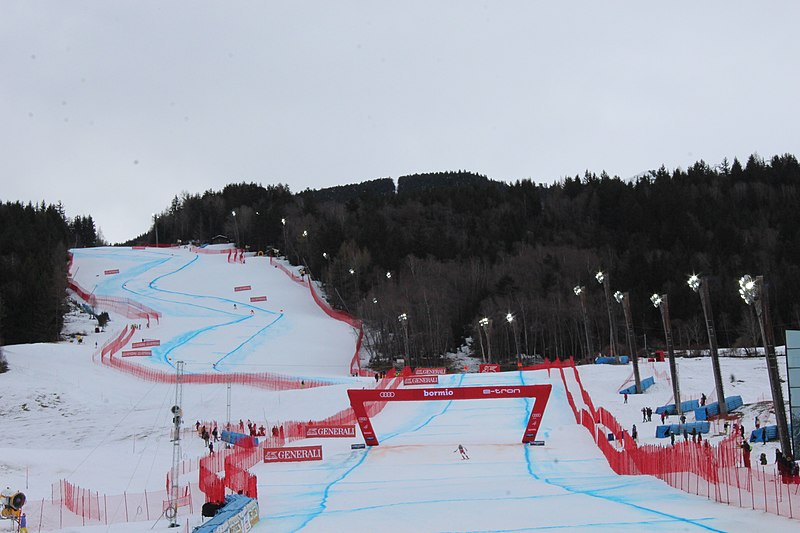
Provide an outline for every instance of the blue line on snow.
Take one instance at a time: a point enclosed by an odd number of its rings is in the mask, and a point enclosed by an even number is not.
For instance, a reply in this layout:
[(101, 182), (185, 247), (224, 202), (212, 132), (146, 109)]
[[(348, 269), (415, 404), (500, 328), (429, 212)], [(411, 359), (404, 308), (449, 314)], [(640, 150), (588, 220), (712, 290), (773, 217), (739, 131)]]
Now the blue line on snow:
[[(170, 366), (175, 367), (169, 360), (168, 355), (173, 351), (201, 334), (221, 327), (225, 327), (252, 318), (251, 315), (228, 322), (217, 324), (189, 332), (176, 338), (176, 343), (161, 354), (161, 361)], [(157, 282), (166, 277), (176, 274), (192, 265), (199, 259), (199, 255), (195, 255), (192, 259), (176, 269), (156, 277), (148, 283), (148, 287), (152, 290), (162, 293), (201, 299), (212, 299), (218, 301), (233, 302), (233, 300), (222, 298), (197, 295), (182, 292), (163, 289), (156, 286)], [(206, 306), (185, 302), (177, 302), (173, 300), (169, 300), (129, 289), (126, 285), (133, 278), (129, 277), (120, 287), (125, 291), (158, 301), (198, 308), (226, 315), (239, 316), (236, 314)], [(214, 363), (215, 366), (239, 350), (284, 317), (284, 313), (277, 313), (254, 306), (245, 306), (258, 309), (263, 312), (278, 316), (271, 322), (258, 331)], [(136, 269), (136, 276), (140, 275), (149, 270), (170, 261), (173, 257), (169, 257), (162, 260), (149, 262), (140, 269)]]
[(271, 322), (265, 326), (249, 337), (238, 346), (214, 363), (216, 368), (220, 363), (233, 354), (238, 351), (246, 344), (262, 333), (284, 317), (285, 315), (281, 314)]
[[(527, 464), (529, 473), (536, 479), (575, 494), (581, 494), (605, 500), (630, 507), (647, 513), (651, 513), (664, 518), (711, 531), (720, 532), (723, 531), (700, 523), (696, 520), (685, 518), (635, 504), (622, 498), (600, 494), (601, 491), (607, 490), (611, 487), (595, 490), (582, 490), (570, 487), (547, 478), (542, 478), (534, 473), (530, 446), (525, 446), (525, 457)], [(520, 371), (520, 379), (523, 385), (526, 384), (524, 375)], [(642, 521), (641, 524), (650, 524), (654, 521)]]
[[(313, 512), (309, 514), (307, 519), (297, 528), (298, 530), (303, 528), (325, 511), (327, 507), (327, 502), (330, 492), (334, 485), (342, 481), (364, 462), (370, 450), (369, 446), (366, 452), (358, 462), (346, 471), (337, 479), (328, 484), (323, 491), (323, 496), (318, 508)], [(421, 424), (415, 428), (409, 431), (397, 432), (380, 440), (385, 441), (404, 433), (412, 433), (417, 431), (428, 425), (432, 421), (446, 412), (452, 404), (453, 400), (449, 400), (444, 406), (440, 412), (431, 416)], [(456, 386), (460, 386), (463, 381), (463, 373), (460, 377)]]
[(250, 316), (245, 316), (229, 322), (209, 326), (192, 331), (172, 339), (178, 341), (161, 355), (162, 361), (170, 366), (175, 367), (168, 358), (168, 356), (171, 352), (180, 347), (199, 335), (208, 331), (227, 326), (250, 319)]

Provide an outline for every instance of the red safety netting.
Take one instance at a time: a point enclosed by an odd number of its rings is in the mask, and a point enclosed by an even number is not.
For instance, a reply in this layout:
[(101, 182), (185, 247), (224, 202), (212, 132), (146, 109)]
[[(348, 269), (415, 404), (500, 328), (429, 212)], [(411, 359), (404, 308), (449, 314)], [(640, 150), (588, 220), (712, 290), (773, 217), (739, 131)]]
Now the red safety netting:
[(343, 311), (335, 309), (319, 295), (311, 278), (304, 275), (298, 276), (281, 263), (276, 261), (270, 255), (270, 264), (284, 273), (297, 283), (305, 285), (309, 288), (312, 298), (319, 307), (330, 317), (346, 323), (357, 330), (358, 334), (355, 351), (350, 363), (350, 374), (356, 376), (372, 377), (375, 373), (361, 368), (360, 359), (360, 352), (363, 340), (363, 325), (362, 321)]
[[(227, 490), (255, 496), (257, 492), (257, 477), (247, 472), (250, 468), (262, 461), (264, 447), (284, 447), (287, 443), (306, 438), (307, 427), (315, 425), (354, 425), (356, 421), (355, 413), (349, 407), (324, 419), (316, 421), (286, 421), (281, 423), (277, 437), (259, 437), (259, 446), (252, 446), (252, 439), (245, 439), (243, 443), (200, 459), (199, 488), (205, 493), (207, 502), (223, 501)], [(380, 380), (378, 387), (384, 389), (396, 389), (401, 383), (401, 378), (387, 379)], [(381, 413), (387, 402), (375, 402), (367, 406), (369, 417)], [(204, 422), (207, 427), (219, 426), (215, 421)]]
[(800, 518), (800, 478), (775, 474), (774, 466), (750, 465), (750, 452), (743, 452), (737, 428), (717, 445), (711, 445), (707, 440), (702, 442), (684, 441), (668, 447), (657, 445), (638, 445), (622, 427), (613, 415), (602, 407), (595, 409), (588, 394), (581, 383), (578, 369), (572, 364), (572, 370), (580, 395), (587, 408), (578, 411), (563, 368), (559, 370), (568, 401), (578, 423), (588, 430), (614, 472), (624, 475), (652, 475), (679, 489), (720, 502), (764, 511), (792, 518)]
[(110, 311), (129, 318), (145, 319), (149, 328), (150, 319), (154, 318), (158, 324), (161, 317), (160, 313), (134, 300), (127, 298), (97, 296), (88, 292), (76, 282), (70, 279), (68, 282), (68, 288), (74, 292), (78, 297), (92, 307), (95, 312)]
[[(77, 486), (65, 480), (53, 484), (51, 490), (51, 498), (38, 501), (28, 501), (25, 507), (28, 531), (43, 531), (75, 527), (153, 520), (161, 516), (169, 499), (166, 490), (146, 491), (142, 493), (125, 493), (117, 495), (110, 495)], [(194, 507), (203, 503), (203, 495), (196, 485), (191, 483), (181, 486), (178, 505), (188, 507), (190, 513), (194, 512)]]

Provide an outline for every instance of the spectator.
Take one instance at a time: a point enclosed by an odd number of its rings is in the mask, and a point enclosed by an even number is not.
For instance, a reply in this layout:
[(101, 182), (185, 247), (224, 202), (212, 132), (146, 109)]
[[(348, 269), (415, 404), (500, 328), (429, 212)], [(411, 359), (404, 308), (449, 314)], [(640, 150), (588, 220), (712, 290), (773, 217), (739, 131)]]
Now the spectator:
[(647, 421), (650, 422), (652, 421), (652, 409), (651, 407), (647, 407)]
[(766, 426), (762, 428), (762, 445), (765, 445), (767, 441), (767, 430)]
[(765, 453), (761, 453), (760, 455), (760, 459), (759, 460), (761, 465), (767, 465), (767, 457)]
[(751, 445), (746, 441), (748, 440), (743, 439), (741, 445), (743, 457), (744, 466), (749, 469), (751, 467), (750, 460), (750, 454), (752, 449)]
[(636, 425), (634, 424), (632, 427), (631, 434), (631, 438), (635, 441), (637, 441), (638, 437), (638, 433)]
[(644, 406), (641, 410), (643, 418), (642, 421), (643, 423), (647, 421), (647, 410)]
[(706, 395), (703, 393), (702, 392), (700, 399), (699, 405), (701, 406), (705, 406), (706, 402)]
[(627, 404), (628, 402), (628, 394), (626, 393), (624, 393), (624, 403)]

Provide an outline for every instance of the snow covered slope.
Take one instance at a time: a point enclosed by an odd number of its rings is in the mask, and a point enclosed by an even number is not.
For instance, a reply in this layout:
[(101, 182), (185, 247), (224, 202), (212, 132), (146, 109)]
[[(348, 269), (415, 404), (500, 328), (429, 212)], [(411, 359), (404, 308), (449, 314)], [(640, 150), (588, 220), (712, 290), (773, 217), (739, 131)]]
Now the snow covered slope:
[[(382, 445), (369, 450), (350, 450), (355, 439), (307, 439), (294, 444), (323, 444), (325, 458), (322, 462), (259, 464), (250, 470), (257, 475), (262, 521), (257, 531), (342, 531), (360, 529), (387, 531), (531, 531), (541, 529), (612, 531), (753, 530), (794, 531), (798, 521), (721, 505), (678, 491), (649, 476), (615, 476), (583, 427), (575, 425), (559, 376), (539, 372), (448, 375), (441, 379), (446, 386), (553, 384), (553, 391), (538, 435), (547, 445), (533, 448), (520, 443), (532, 400), (439, 401), (390, 404), (372, 420)], [(231, 417), (271, 425), (283, 420), (318, 420), (348, 407), (346, 388), (373, 387), (374, 380), (346, 376), (355, 341), (352, 329), (323, 315), (303, 288), (259, 258), (248, 258), (246, 265), (228, 264), (224, 256), (197, 256), (186, 250), (138, 250), (108, 248), (75, 251), (74, 273), (81, 284), (95, 293), (136, 299), (164, 314), (161, 323), (141, 330), (141, 336), (161, 338), (164, 349), (142, 364), (167, 369), (178, 359), (188, 361), (191, 372), (268, 370), (309, 377), (337, 377), (341, 385), (278, 392), (243, 386), (232, 387)], [(61, 479), (110, 495), (162, 490), (173, 452), (169, 434), (175, 386), (141, 381), (93, 361), (94, 349), (127, 320), (116, 315), (106, 333), (95, 334), (87, 322), (85, 342), (5, 347), (11, 371), (0, 376), (0, 419), (4, 425), (0, 448), (0, 483), (25, 491), (31, 507), (51, 497), (51, 484)], [(616, 392), (628, 377), (629, 367), (581, 367), (582, 380), (598, 404), (607, 405), (624, 424), (640, 415), (641, 401), (657, 406), (669, 399), (669, 386), (658, 384), (651, 392), (625, 406)], [(186, 422), (226, 418), (227, 388), (219, 385), (185, 385), (182, 400)], [(769, 390), (760, 359), (727, 360), (723, 368), (743, 380), (731, 389), (754, 403)], [(707, 360), (681, 360), (688, 395), (712, 391), (712, 375), (700, 368)], [(154, 520), (83, 528), (71, 527), (63, 531), (150, 531)], [(188, 461), (208, 453), (190, 430), (183, 442), (183, 457)], [(253, 305), (232, 287), (247, 284), (269, 300)], [(202, 518), (181, 508), (180, 524), (197, 525)], [(468, 449), (470, 460), (462, 460), (455, 450), (459, 443)], [(196, 470), (182, 476), (182, 482), (197, 482)], [(103, 271), (117, 268), (121, 274), (103, 275)]]

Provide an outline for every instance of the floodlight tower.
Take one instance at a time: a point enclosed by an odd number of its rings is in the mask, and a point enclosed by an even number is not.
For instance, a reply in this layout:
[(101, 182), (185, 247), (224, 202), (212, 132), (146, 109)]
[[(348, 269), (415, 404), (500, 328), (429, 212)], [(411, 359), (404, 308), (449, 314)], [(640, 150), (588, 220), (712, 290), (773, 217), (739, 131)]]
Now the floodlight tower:
[(491, 330), (492, 320), (487, 317), (484, 317), (479, 320), (479, 325), (484, 331), (486, 337), (487, 343), (487, 354), (488, 363), (492, 364), (490, 334)]
[(661, 295), (654, 293), (650, 299), (655, 308), (660, 309), (667, 347), (675, 404), (677, 413), (682, 414), (678, 376), (678, 372), (674, 352), (668, 303), (668, 296), (665, 294)]
[(507, 312), (506, 319), (509, 325), (511, 326), (515, 344), (516, 354), (516, 359), (517, 363), (521, 362), (519, 346), (514, 318), (514, 316), (511, 312)]
[(408, 360), (408, 365), (411, 366), (411, 357), (409, 352), (408, 333), (407, 322), (408, 324), (408, 317), (407, 313), (403, 313), (398, 316), (398, 320), (402, 326), (404, 335), (405, 356)]
[(632, 358), (636, 393), (641, 395), (642, 389), (640, 375), (638, 364), (638, 356), (636, 350), (634, 332), (632, 322), (630, 307), (630, 302), (629, 293), (623, 293), (617, 290), (614, 295), (615, 300), (622, 305), (626, 323), (626, 327), (628, 347)]
[(616, 356), (616, 335), (611, 305), (610, 280), (610, 275), (607, 273), (602, 271), (598, 271), (595, 276), (595, 280), (603, 286), (610, 328), (610, 356)]
[(282, 229), (283, 233), (283, 245), (284, 257), (288, 258), (287, 237), (286, 224), (286, 220), (285, 218), (281, 218)]
[(718, 354), (718, 345), (714, 327), (713, 310), (711, 306), (708, 285), (706, 281), (700, 276), (693, 274), (689, 278), (687, 283), (692, 290), (700, 295), (701, 304), (703, 311), (705, 320), (714, 376), (716, 392), (721, 416), (727, 415), (727, 406), (725, 399)]
[(593, 352), (592, 350), (590, 338), (589, 325), (586, 302), (586, 287), (579, 285), (574, 287), (573, 291), (577, 297), (579, 296), (583, 318), (585, 334), (587, 357), (591, 358)]
[(775, 351), (774, 335), (770, 318), (768, 296), (764, 288), (763, 276), (758, 276), (754, 279), (748, 274), (739, 279), (739, 293), (745, 303), (755, 308), (766, 356), (768, 372), (776, 419), (779, 439), (783, 453), (792, 456), (792, 451), (781, 384)]
[(235, 246), (239, 248), (239, 234), (238, 223), (235, 210), (231, 210), (231, 214), (233, 218), (235, 227), (235, 235), (236, 241)]

